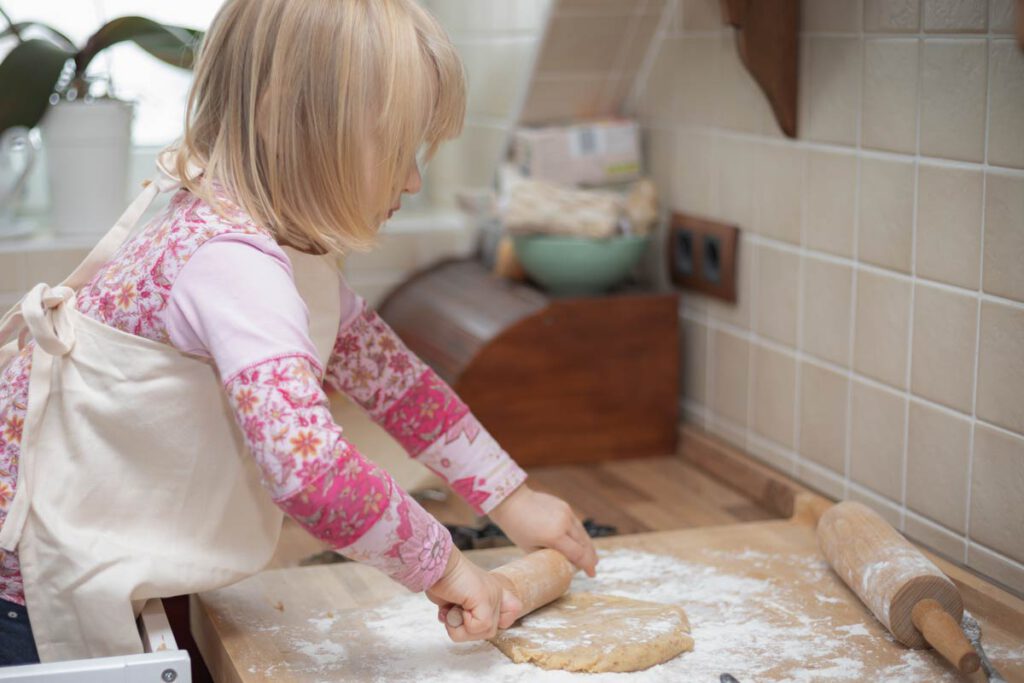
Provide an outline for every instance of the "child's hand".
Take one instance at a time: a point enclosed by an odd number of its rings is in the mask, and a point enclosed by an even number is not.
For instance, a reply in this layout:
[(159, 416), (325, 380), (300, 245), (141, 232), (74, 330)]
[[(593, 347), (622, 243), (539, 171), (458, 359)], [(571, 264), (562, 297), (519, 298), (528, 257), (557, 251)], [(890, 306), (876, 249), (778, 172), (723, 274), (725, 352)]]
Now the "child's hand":
[[(444, 624), (451, 639), (456, 642), (488, 639), (496, 636), (498, 628), (509, 628), (519, 616), (522, 610), (522, 604), (514, 594), (506, 590), (496, 578), (471, 562), (457, 549), (453, 548), (443, 576), (426, 592), (427, 597), (439, 606), (438, 619)], [(463, 623), (458, 627), (452, 627), (447, 622), (447, 615), (450, 609), (456, 606), (462, 609)]]
[(575, 565), (590, 576), (594, 576), (597, 559), (596, 551), (590, 538), (568, 504), (556, 497), (531, 490), (526, 484), (522, 484), (510, 495), (488, 514), (514, 543), (525, 550), (540, 548), (551, 548), (562, 553)]

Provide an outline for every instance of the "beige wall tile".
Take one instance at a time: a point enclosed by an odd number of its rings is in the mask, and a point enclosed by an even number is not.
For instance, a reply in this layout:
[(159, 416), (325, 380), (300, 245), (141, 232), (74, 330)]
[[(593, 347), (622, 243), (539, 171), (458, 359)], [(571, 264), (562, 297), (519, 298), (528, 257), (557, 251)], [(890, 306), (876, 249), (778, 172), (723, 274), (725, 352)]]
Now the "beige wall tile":
[(848, 379), (844, 376), (813, 364), (800, 363), (800, 438), (799, 451), (801, 455), (840, 474), (844, 471), (848, 394)]
[(1024, 593), (1024, 570), (1019, 563), (1015, 563), (975, 543), (970, 543), (968, 550), (968, 566), (986, 575), (1019, 593)]
[(498, 163), (506, 148), (508, 137), (508, 132), (504, 128), (471, 124), (465, 126), (459, 139), (442, 146), (429, 167), (429, 187), (433, 198), (440, 203), (451, 202), (455, 192), (464, 187), (486, 187), (491, 185)]
[(670, 203), (674, 208), (693, 214), (707, 216), (712, 215), (714, 204), (713, 192), (715, 175), (714, 158), (714, 147), (716, 139), (707, 133), (684, 128), (677, 131), (676, 137), (677, 151), (675, 161), (674, 181)]
[(920, 25), (920, 0), (864, 0), (864, 29), (868, 32), (917, 32)]
[(916, 271), (919, 276), (971, 289), (979, 287), (982, 207), (982, 174), (981, 170), (942, 167), (921, 163), (919, 170)]
[(985, 185), (986, 194), (983, 285), (985, 292), (1024, 301), (1024, 214), (1024, 177), (998, 173), (988, 173)]
[(761, 153), (756, 160), (756, 185), (758, 212), (757, 231), (762, 234), (795, 244), (799, 244), (801, 232), (801, 201), (803, 186), (803, 150), (789, 145), (772, 145), (760, 146)]
[(854, 368), (864, 375), (899, 388), (906, 388), (906, 373), (907, 351), (910, 315), (910, 299), (911, 287), (910, 282), (862, 270), (857, 273), (857, 286), (854, 343)]
[(985, 104), (987, 73), (987, 48), (984, 40), (926, 40), (923, 44), (920, 127), (920, 150), (923, 155), (982, 162), (984, 151)]
[(597, 77), (583, 76), (565, 78), (561, 77), (541, 76), (535, 77), (531, 85), (520, 119), (522, 123), (529, 125), (563, 122), (575, 118), (593, 118), (601, 111), (606, 93), (607, 78), (602, 75)]
[(987, 0), (924, 0), (923, 11), (923, 22), (925, 31), (939, 33), (966, 32), (986, 32), (988, 11)]
[(449, 32), (458, 34), (469, 32), (500, 31), (507, 32), (542, 31), (545, 17), (552, 4), (552, 0), (431, 0), (429, 7), (431, 11), (441, 22)]
[(758, 333), (773, 340), (792, 346), (796, 344), (796, 332), (799, 274), (799, 255), (766, 246), (761, 246), (757, 252), (756, 301), (754, 309), (756, 313), (755, 328)]
[(525, 86), (532, 55), (537, 48), (537, 38), (527, 37), (522, 39), (464, 42), (455, 44), (467, 69), (468, 90), (467, 111), (470, 116), (481, 115), (507, 119), (512, 113)]
[(722, 20), (721, 7), (718, 0), (681, 0), (682, 26), (684, 31), (701, 31), (714, 30), (722, 27)]
[(674, 35), (663, 39), (652, 49), (656, 50), (646, 81), (641, 83), (636, 103), (636, 112), (641, 121), (648, 125), (668, 125), (675, 122), (676, 100), (682, 95), (676, 85), (682, 54), (683, 39)]
[(736, 224), (744, 231), (753, 231), (755, 227), (756, 196), (754, 179), (756, 171), (751, 161), (758, 159), (762, 149), (757, 143), (738, 138), (722, 137), (717, 142), (716, 150), (718, 161), (716, 165), (718, 176), (718, 215), (722, 220)]
[(997, 34), (1010, 34), (1014, 33), (1015, 6), (1016, 0), (990, 0), (989, 15), (989, 32)]
[(861, 187), (859, 201), (858, 251), (860, 260), (879, 266), (909, 273), (912, 259), (915, 169), (913, 163), (909, 162), (863, 157), (861, 161)]
[(962, 564), (966, 549), (966, 541), (964, 537), (907, 510), (905, 517), (905, 533), (915, 541), (924, 545), (948, 559)]
[(977, 424), (975, 430), (971, 489), (970, 538), (1020, 562), (1024, 562), (1024, 507), (1021, 503), (1021, 492), (1024, 488), (1024, 438), (994, 429), (983, 424)]
[(851, 305), (852, 299), (852, 267), (809, 257), (803, 260), (804, 280), (802, 288), (803, 303), (802, 336), (802, 348), (805, 352), (845, 367), (849, 362)]
[(857, 178), (857, 159), (856, 155), (807, 150), (805, 207), (803, 233), (803, 243), (809, 248), (849, 257), (853, 255), (855, 201)]
[(914, 296), (911, 389), (914, 394), (968, 413), (972, 408), (974, 365), (975, 365), (978, 304), (977, 298), (917, 283)]
[(919, 42), (915, 39), (867, 39), (865, 43), (863, 108), (861, 122), (861, 140), (863, 146), (899, 152), (915, 153), (917, 143), (919, 50)]
[(801, 92), (805, 117), (801, 126), (800, 137), (818, 141), (852, 145), (857, 141), (857, 114), (860, 104), (861, 58), (861, 42), (859, 38), (811, 36), (807, 43), (807, 56), (804, 63), (808, 71), (805, 92)]
[(802, 31), (813, 32), (860, 32), (862, 24), (862, 13), (858, 2), (847, 0), (804, 0), (801, 4), (802, 14), (800, 27)]
[(839, 500), (843, 498), (845, 487), (842, 475), (809, 461), (801, 460), (797, 465), (796, 475), (801, 482), (832, 500)]
[(713, 348), (710, 354), (713, 359), (713, 385), (710, 389), (712, 400), (712, 406), (715, 412), (742, 426), (747, 425), (747, 402), (748, 380), (748, 342), (742, 338), (720, 330), (715, 330), (712, 337)]
[(716, 126), (747, 132), (758, 133), (764, 131), (766, 120), (773, 120), (770, 106), (764, 94), (740, 60), (735, 34), (732, 30), (720, 33), (719, 79), (717, 84), (718, 114), (716, 120)]
[(1024, 310), (993, 302), (982, 302), (976, 413), (978, 417), (1019, 433), (1024, 433)]
[(901, 529), (901, 519), (900, 508), (896, 503), (873, 492), (859, 487), (855, 487), (851, 485), (847, 498), (861, 503), (869, 507), (875, 511), (881, 516), (891, 525), (897, 529)]
[(682, 322), (682, 338), (681, 343), (684, 395), (688, 398), (706, 405), (707, 345), (707, 326), (685, 318)]
[(1024, 53), (1015, 39), (992, 41), (990, 53), (990, 103), (988, 145), (988, 163), (992, 164), (1024, 168), (1024, 128), (1021, 124), (1024, 119)]
[(718, 63), (721, 52), (719, 35), (688, 35), (683, 37), (680, 49), (679, 60), (674, 66), (677, 77), (673, 87), (678, 90), (675, 117), (676, 123), (712, 125), (716, 124), (719, 98)]
[(907, 506), (957, 532), (963, 533), (966, 529), (966, 509), (968, 466), (970, 443), (970, 423), (968, 419), (926, 405), (912, 400), (910, 407), (907, 464)]
[(752, 434), (748, 440), (746, 449), (751, 455), (777, 470), (791, 476), (795, 473), (796, 463), (795, 456), (770, 442)]
[[(676, 158), (676, 132), (674, 128), (668, 127), (652, 127), (644, 129), (642, 139), (647, 172), (655, 183), (661, 201), (671, 207), (671, 201), (674, 176), (677, 167)], [(659, 243), (655, 246), (661, 250), (663, 245)]]
[(629, 39), (628, 45), (624, 46), (624, 51), (621, 56), (621, 70), (629, 75), (630, 88), (632, 86), (637, 69), (642, 65), (661, 20), (661, 13), (640, 15), (635, 18), (635, 24)]
[(906, 398), (854, 380), (851, 393), (850, 460), (850, 475), (853, 480), (891, 499), (899, 500), (902, 494), (903, 462), (906, 403)]
[(754, 350), (752, 420), (752, 427), (756, 433), (788, 448), (792, 448), (794, 437), (794, 426), (796, 362), (792, 356), (758, 345)]
[(708, 431), (740, 449), (746, 449), (747, 437), (747, 430), (742, 426), (737, 426), (733, 423), (714, 415), (710, 415), (707, 420), (706, 425)]
[(608, 72), (614, 67), (618, 51), (608, 46), (621, 46), (625, 40), (629, 23), (620, 16), (575, 14), (571, 16), (557, 15), (551, 20), (537, 64), (538, 72), (560, 74), (586, 72)]
[(638, 3), (625, 3), (620, 0), (555, 0), (555, 8), (558, 13), (567, 15), (596, 14), (609, 14), (622, 15), (631, 13), (637, 10)]

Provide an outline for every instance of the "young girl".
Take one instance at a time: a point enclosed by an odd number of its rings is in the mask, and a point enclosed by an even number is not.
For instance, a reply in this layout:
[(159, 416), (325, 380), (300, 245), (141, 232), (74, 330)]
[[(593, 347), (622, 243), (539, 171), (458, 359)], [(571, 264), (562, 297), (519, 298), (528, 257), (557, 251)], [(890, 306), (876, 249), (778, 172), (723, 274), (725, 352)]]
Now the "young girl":
[[(161, 160), (172, 172), (149, 187), (84, 263), (59, 287), (36, 286), (0, 326), (0, 345), (17, 338), (0, 353), (0, 614), (0, 665), (139, 652), (134, 619), (144, 600), (222, 586), (259, 570), (271, 556), (284, 512), (349, 558), (370, 564), (439, 605), (439, 618), (453, 604), (464, 609), (464, 625), (445, 629), (456, 642), (486, 638), (515, 621), (521, 605), (453, 547), (448, 531), (348, 442), (331, 417), (322, 382), (353, 398), (418, 460), (442, 476), (477, 512), (489, 514), (519, 547), (554, 547), (591, 575), (597, 562), (594, 547), (564, 501), (529, 489), (523, 473), (444, 382), (418, 359), (324, 261), (371, 245), (380, 224), (400, 208), (401, 195), (421, 189), (417, 153), (427, 156), (460, 131), (465, 99), (462, 65), (442, 28), (412, 0), (228, 0), (213, 22), (198, 60), (183, 140)], [(168, 209), (128, 237), (128, 230), (157, 191), (176, 189)]]

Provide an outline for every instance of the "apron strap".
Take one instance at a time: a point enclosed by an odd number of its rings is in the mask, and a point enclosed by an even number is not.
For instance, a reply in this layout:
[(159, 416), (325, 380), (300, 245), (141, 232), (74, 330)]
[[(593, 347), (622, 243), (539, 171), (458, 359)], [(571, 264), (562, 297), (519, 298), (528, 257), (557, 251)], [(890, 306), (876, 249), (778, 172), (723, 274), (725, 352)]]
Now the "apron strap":
[[(63, 281), (52, 293), (60, 292), (62, 288), (68, 288), (74, 292), (89, 281), (112, 257), (117, 250), (127, 239), (145, 212), (160, 193), (173, 191), (181, 187), (181, 181), (176, 177), (171, 169), (172, 154), (166, 151), (158, 157), (157, 166), (159, 173), (147, 183), (142, 193), (137, 196), (113, 226), (99, 241), (80, 264)], [(0, 369), (25, 344), (26, 332), (36, 333), (30, 327), (26, 328), (26, 318), (22, 306), (27, 300), (27, 296), (13, 306), (0, 321)], [(190, 163), (187, 171), (194, 177), (199, 174), (199, 169)], [(57, 295), (63, 303), (73, 301), (62, 293)], [(37, 324), (39, 330), (47, 326)], [(16, 344), (11, 341), (18, 337)], [(50, 324), (49, 329), (56, 329)]]

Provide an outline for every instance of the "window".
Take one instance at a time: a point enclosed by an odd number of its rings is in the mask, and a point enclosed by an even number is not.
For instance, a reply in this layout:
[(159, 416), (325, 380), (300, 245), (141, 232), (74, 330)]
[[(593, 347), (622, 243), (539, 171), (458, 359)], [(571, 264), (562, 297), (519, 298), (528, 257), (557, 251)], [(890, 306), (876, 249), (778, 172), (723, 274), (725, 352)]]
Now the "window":
[[(153, 58), (132, 43), (122, 43), (102, 52), (93, 62), (89, 73), (109, 76), (115, 96), (137, 103), (133, 128), (133, 143), (138, 146), (163, 146), (177, 138), (182, 131), (187, 93), (191, 80), (191, 73), (165, 64)], [(120, 16), (139, 15), (159, 21), (194, 28), (207, 29), (221, 3), (216, 0), (72, 0), (0, 0), (0, 4), (15, 22), (33, 20), (44, 22), (63, 32), (80, 45), (105, 22)]]

